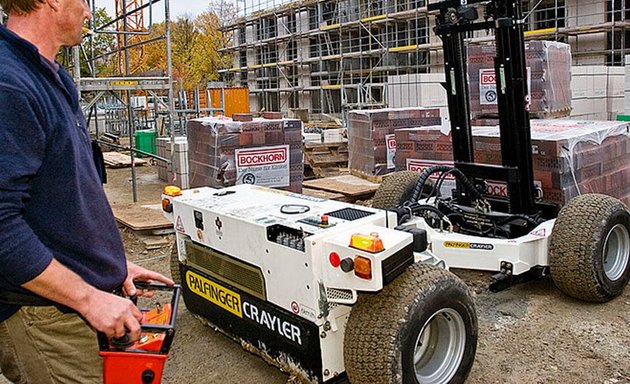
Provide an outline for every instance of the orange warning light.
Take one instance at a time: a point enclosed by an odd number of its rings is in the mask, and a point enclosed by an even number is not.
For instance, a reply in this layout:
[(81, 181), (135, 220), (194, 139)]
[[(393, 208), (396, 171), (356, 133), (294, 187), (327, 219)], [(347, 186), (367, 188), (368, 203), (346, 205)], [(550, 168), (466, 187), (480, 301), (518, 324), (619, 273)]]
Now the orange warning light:
[(372, 253), (376, 253), (384, 250), (384, 248), (382, 240), (377, 233), (366, 234), (362, 234), (356, 233), (351, 236), (350, 247), (365, 251)]
[(368, 279), (368, 280), (372, 278), (371, 260), (365, 257), (357, 256), (354, 260), (354, 272), (356, 276), (364, 279)]
[(163, 192), (165, 195), (173, 197), (180, 196), (182, 193), (180, 188), (176, 186), (165, 186), (163, 190)]

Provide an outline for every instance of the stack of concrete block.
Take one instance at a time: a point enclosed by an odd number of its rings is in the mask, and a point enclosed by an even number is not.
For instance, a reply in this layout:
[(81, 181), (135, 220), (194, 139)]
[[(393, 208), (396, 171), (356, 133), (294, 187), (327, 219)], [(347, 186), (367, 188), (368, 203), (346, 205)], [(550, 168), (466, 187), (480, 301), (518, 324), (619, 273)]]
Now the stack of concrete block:
[(173, 165), (163, 161), (157, 161), (159, 179), (178, 186), (183, 189), (190, 188), (189, 180), (188, 157), (188, 143), (186, 137), (175, 137), (175, 142), (174, 146), (175, 156), (171, 155), (172, 148), (170, 136), (169, 137), (157, 138), (156, 143), (157, 155), (165, 159), (172, 161)]
[(594, 66), (576, 66), (572, 68), (572, 77), (573, 109), (571, 114), (571, 118), (576, 119), (597, 119), (606, 120), (610, 118), (614, 118), (618, 112), (623, 110), (624, 90), (624, 68), (618, 67)]
[(348, 119), (349, 123), (348, 132), (349, 168), (370, 175), (383, 175), (395, 171), (395, 157), (396, 149), (395, 130), (405, 128), (439, 125), (441, 121), (439, 109), (413, 108), (402, 108), (398, 109), (383, 109), (350, 111)]
[[(525, 44), (526, 64), (528, 71), (528, 86), (530, 115), (534, 118), (552, 118), (569, 116), (571, 112), (571, 53), (569, 44), (546, 41), (530, 41)], [(494, 45), (471, 45), (468, 49), (468, 70), (471, 111), (471, 118), (491, 117), (498, 115), (496, 77), (494, 71), (494, 59), (496, 52)]]
[[(542, 200), (563, 205), (577, 195), (587, 193), (603, 193), (620, 199), (630, 205), (630, 125), (624, 122), (557, 120), (532, 120), (531, 125), (534, 180)], [(439, 127), (429, 127), (420, 129), (396, 130), (397, 149), (396, 160), (396, 170), (412, 170), (420, 172), (433, 165), (452, 165), (452, 154), (447, 151), (451, 142), (450, 132), (445, 132)], [(473, 127), (474, 158), (476, 163), (501, 164), (501, 153), (499, 129), (495, 127)], [(489, 193), (505, 197), (507, 192), (504, 183), (489, 181)], [(442, 186), (442, 194), (448, 194), (450, 188), (454, 188), (454, 180), (449, 177)]]
[(227, 186), (246, 183), (286, 189), (298, 193), (302, 191), (303, 172), (302, 121), (295, 119), (264, 119), (256, 118), (248, 122), (237, 122), (225, 117), (209, 117), (189, 121), (187, 125), (189, 150), (190, 183), (192, 187), (205, 186)]
[(448, 108), (447, 95), (443, 85), (445, 78), (444, 73), (432, 73), (430, 74), (411, 74), (388, 76), (387, 81), (387, 87), (388, 103), (391, 108), (405, 108), (412, 107), (439, 108), (441, 117), (448, 118)]

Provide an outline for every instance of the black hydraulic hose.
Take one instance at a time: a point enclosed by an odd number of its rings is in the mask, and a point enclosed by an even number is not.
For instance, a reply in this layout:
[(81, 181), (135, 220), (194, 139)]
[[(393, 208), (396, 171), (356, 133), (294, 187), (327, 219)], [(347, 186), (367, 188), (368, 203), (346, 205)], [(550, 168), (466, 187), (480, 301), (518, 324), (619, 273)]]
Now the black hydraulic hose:
[(439, 172), (447, 172), (453, 174), (460, 182), (471, 196), (473, 200), (479, 200), (483, 198), (480, 193), (468, 179), (459, 169), (448, 166), (433, 166), (422, 172), (415, 186), (411, 198), (408, 200), (413, 203), (418, 201), (425, 183), (427, 181), (431, 174)]
[(416, 202), (405, 205), (397, 209), (396, 211), (399, 217), (398, 224), (400, 225), (404, 223), (411, 218), (412, 214), (417, 214), (424, 211), (429, 211), (435, 213), (442, 221), (447, 216), (434, 206), (428, 205), (421, 205)]

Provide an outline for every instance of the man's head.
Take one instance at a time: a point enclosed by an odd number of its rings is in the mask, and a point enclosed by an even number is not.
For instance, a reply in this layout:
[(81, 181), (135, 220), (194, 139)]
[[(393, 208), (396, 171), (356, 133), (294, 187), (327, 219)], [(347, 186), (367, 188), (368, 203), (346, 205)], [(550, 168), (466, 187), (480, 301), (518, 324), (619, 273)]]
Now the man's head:
[(0, 0), (0, 5), (3, 9), (6, 14), (11, 14), (24, 15), (29, 13), (33, 11), (40, 6), (46, 2), (46, 0)]
[(42, 55), (52, 60), (61, 46), (70, 47), (81, 43), (83, 24), (92, 17), (87, 0), (0, 0), (0, 4), (9, 16), (7, 27), (34, 44), (39, 48)]

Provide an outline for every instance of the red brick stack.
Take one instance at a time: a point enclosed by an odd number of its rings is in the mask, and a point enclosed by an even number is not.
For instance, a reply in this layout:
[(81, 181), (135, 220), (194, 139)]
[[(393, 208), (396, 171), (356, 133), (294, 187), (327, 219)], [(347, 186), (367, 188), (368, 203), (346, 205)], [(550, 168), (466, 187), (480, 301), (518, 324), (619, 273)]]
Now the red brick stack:
[(396, 158), (395, 163), (397, 172), (398, 171), (407, 169), (407, 159), (418, 159), (448, 161), (452, 162), (453, 156), (453, 146), (451, 141), (451, 137), (448, 133), (448, 128), (445, 133), (441, 126), (432, 126), (428, 127), (423, 127), (399, 129), (395, 131), (396, 145)]
[[(540, 188), (543, 200), (564, 205), (567, 201), (581, 193), (602, 193), (618, 198), (630, 205), (630, 126), (626, 122), (554, 120), (532, 120), (532, 155), (535, 181)], [(404, 129), (396, 131), (397, 148), (396, 157), (396, 170), (410, 169), (420, 171), (433, 163), (452, 162), (452, 152), (447, 151), (451, 142), (451, 135), (442, 133), (438, 126), (416, 129)], [(473, 132), (473, 140), (475, 161), (479, 163), (501, 164), (500, 140), (498, 127), (474, 127)]]
[[(405, 128), (437, 125), (441, 124), (440, 109), (412, 108), (402, 108), (400, 109), (383, 109), (351, 111), (348, 118), (349, 124), (348, 135), (349, 161), (348, 168), (370, 175), (382, 175), (394, 171), (395, 167), (393, 154), (396, 150), (394, 135), (395, 130)], [(388, 163), (388, 151), (391, 156)]]
[[(571, 57), (570, 46), (563, 43), (537, 40), (527, 42), (525, 46), (526, 65), (529, 69), (530, 106), (530, 117), (535, 118), (552, 118), (569, 116), (571, 111)], [(471, 119), (494, 117), (498, 114), (496, 100), (491, 104), (491, 99), (497, 95), (492, 92), (483, 92), (489, 88), (487, 84), (492, 76), (481, 76), (482, 69), (486, 75), (488, 70), (494, 70), (494, 63), (495, 49), (494, 45), (473, 45), (468, 47), (468, 66), (471, 112)]]
[(253, 121), (239, 122), (223, 117), (219, 118), (211, 117), (191, 120), (187, 124), (189, 151), (189, 163), (190, 183), (191, 187), (208, 186), (228, 186), (248, 182), (263, 185), (271, 180), (262, 181), (251, 177), (246, 180), (237, 180), (237, 168), (236, 151), (264, 147), (272, 147), (281, 152), (284, 145), (288, 145), (289, 171), (289, 182), (284, 185), (271, 185), (298, 193), (302, 191), (303, 173), (303, 158), (301, 121), (296, 119), (253, 119)]
[[(611, 121), (538, 120), (532, 120), (532, 155), (535, 179), (542, 189), (543, 200), (563, 205), (577, 195), (587, 193), (601, 193), (622, 199), (626, 204), (630, 204), (630, 135), (628, 123)], [(475, 161), (494, 164), (501, 164), (498, 127), (475, 129), (474, 137)]]

